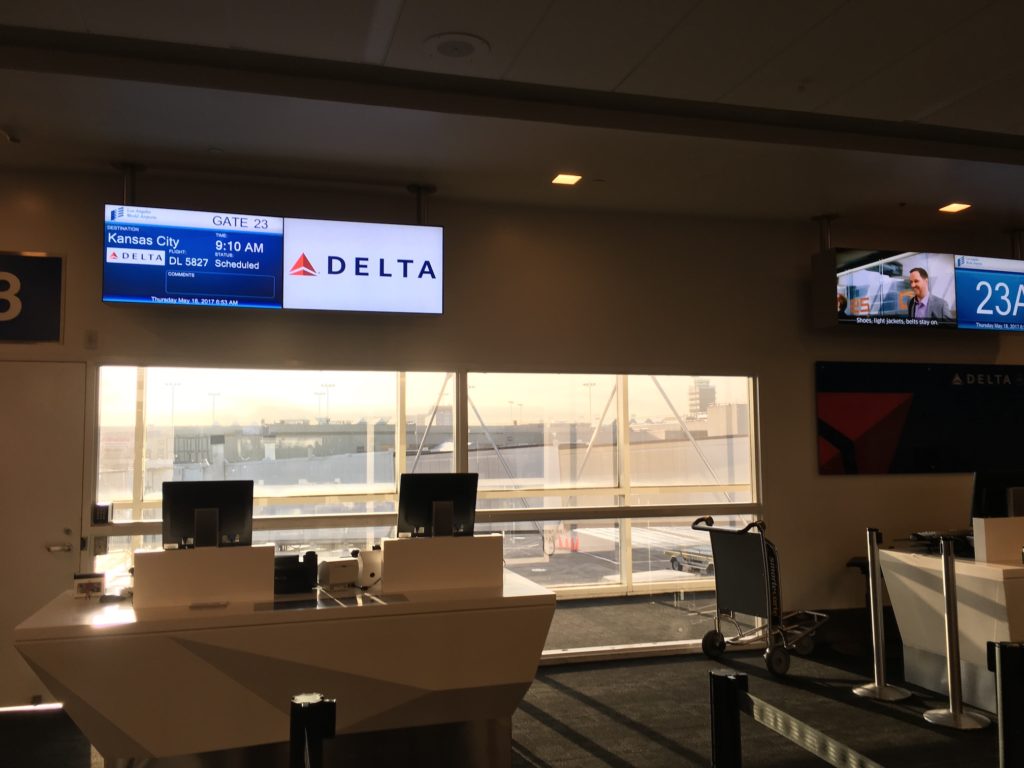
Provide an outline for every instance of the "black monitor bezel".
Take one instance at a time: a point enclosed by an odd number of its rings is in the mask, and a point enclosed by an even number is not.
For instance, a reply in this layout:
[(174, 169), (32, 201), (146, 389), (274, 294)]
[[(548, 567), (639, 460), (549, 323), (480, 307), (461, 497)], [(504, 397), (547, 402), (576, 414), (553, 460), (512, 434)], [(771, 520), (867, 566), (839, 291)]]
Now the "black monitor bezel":
[[(162, 532), (164, 545), (184, 546), (187, 539), (192, 538), (195, 544), (195, 511), (199, 509), (218, 508), (218, 532), (222, 540), (225, 533), (231, 540), (227, 542), (218, 541), (217, 546), (252, 546), (253, 480), (213, 480), (208, 481), (165, 481), (162, 485), (163, 494), (162, 507)], [(237, 535), (238, 541), (232, 540)]]
[(400, 536), (404, 534), (416, 537), (433, 535), (433, 501), (449, 501), (453, 502), (452, 536), (473, 536), (475, 523), (476, 497), (479, 477), (478, 473), (407, 473), (400, 476), (397, 531)]
[[(1024, 488), (1024, 469), (1021, 470), (999, 470), (989, 471), (981, 470), (974, 472), (971, 510), (972, 518), (979, 517), (1009, 517), (1008, 498), (1008, 491), (1012, 488)], [(1024, 514), (1020, 510), (1015, 510), (1017, 516)]]

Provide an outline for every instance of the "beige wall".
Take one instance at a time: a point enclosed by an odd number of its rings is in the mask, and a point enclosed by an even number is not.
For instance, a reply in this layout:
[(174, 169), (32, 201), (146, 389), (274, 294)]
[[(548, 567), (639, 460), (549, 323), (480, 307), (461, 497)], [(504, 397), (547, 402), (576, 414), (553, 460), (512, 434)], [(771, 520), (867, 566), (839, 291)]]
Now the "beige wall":
[[(86, 362), (291, 367), (637, 372), (753, 375), (758, 379), (764, 513), (771, 537), (781, 549), (786, 603), (793, 607), (843, 607), (861, 604), (863, 583), (844, 563), (864, 549), (864, 527), (880, 526), (888, 541), (917, 529), (964, 525), (970, 484), (966, 476), (821, 477), (817, 476), (813, 365), (816, 360), (1024, 363), (1024, 346), (1019, 338), (967, 333), (860, 332), (856, 329), (812, 330), (810, 318), (810, 260), (818, 241), (815, 224), (696, 219), (652, 214), (565, 211), (430, 200), (429, 223), (445, 226), (445, 311), (443, 317), (408, 317), (163, 307), (104, 306), (100, 301), (102, 204), (122, 199), (118, 175), (0, 174), (0, 250), (48, 251), (67, 257), (67, 289), (64, 345), (0, 346), (0, 360), (82, 360)], [(413, 222), (412, 196), (361, 194), (329, 188), (188, 180), (142, 175), (136, 200), (146, 205), (374, 221)], [(1004, 232), (968, 231), (940, 236), (928, 231), (875, 232), (839, 221), (833, 228), (834, 244), (944, 250), (1008, 257), (1010, 237)]]

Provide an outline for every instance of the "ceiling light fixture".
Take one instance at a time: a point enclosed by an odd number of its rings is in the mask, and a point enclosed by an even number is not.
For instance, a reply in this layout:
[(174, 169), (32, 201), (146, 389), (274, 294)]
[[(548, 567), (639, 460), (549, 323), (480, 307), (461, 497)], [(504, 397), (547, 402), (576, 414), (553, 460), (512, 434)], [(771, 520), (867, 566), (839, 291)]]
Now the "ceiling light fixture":
[(484, 56), (490, 53), (491, 49), (490, 43), (481, 37), (467, 33), (459, 32), (452, 32), (433, 35), (425, 40), (423, 44), (424, 51), (431, 56), (435, 55), (452, 59), (464, 59), (471, 60), (476, 57)]
[(972, 207), (971, 204), (954, 202), (937, 209), (941, 212), (946, 213), (958, 213), (963, 211)]
[(562, 185), (566, 185), (570, 186), (575, 185), (582, 179), (582, 176), (573, 174), (559, 173), (552, 180), (551, 184)]

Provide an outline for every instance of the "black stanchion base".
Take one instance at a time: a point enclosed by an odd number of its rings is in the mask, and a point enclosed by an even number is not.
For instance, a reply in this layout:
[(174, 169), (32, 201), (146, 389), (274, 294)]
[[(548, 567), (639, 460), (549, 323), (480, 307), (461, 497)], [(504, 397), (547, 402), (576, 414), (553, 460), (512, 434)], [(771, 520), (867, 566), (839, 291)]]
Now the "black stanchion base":
[[(511, 718), (499, 719), (435, 725), (336, 736), (323, 741), (323, 766), (337, 767), (406, 765), (421, 768), (511, 768)], [(287, 768), (289, 764), (289, 742), (134, 762), (127, 760), (106, 760), (106, 768), (131, 768), (142, 764), (149, 768)]]

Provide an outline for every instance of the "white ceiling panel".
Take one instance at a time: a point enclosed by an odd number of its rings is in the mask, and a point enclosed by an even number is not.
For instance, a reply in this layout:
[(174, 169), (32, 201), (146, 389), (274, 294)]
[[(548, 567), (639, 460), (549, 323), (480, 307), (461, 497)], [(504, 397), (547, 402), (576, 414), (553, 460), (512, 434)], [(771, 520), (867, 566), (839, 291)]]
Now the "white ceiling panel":
[(77, 0), (5, 0), (0, 5), (0, 25), (20, 26), (81, 32), (88, 31), (79, 12)]
[(179, 0), (173, 3), (148, 3), (144, 5), (132, 0), (105, 0), (101, 2), (79, 0), (76, 4), (87, 31), (94, 34), (210, 46), (228, 46), (230, 41), (228, 32), (233, 21), (225, 0), (208, 1), (200, 0)]
[(837, 97), (960, 24), (977, 7), (959, 0), (916, 0), (912, 2), (893, 2), (889, 0), (858, 0), (844, 5), (805, 33), (748, 79), (722, 96), (720, 100), (731, 103), (788, 110), (834, 112), (830, 107)]
[(595, 90), (611, 91), (657, 46), (698, 0), (640, 0), (626, 4), (618, 0), (557, 0), (505, 75), (507, 80)]
[(737, 2), (713, 2), (705, 0), (683, 19), (672, 32), (618, 88), (622, 92), (700, 101), (715, 101), (744, 81), (810, 28), (842, 5), (842, 0), (793, 0), (783, 3), (764, 2), (760, 0), (741, 0)]
[[(113, 161), (133, 161), (148, 167), (147, 173), (211, 173), (224, 178), (265, 176), (390, 187), (398, 191), (414, 181), (437, 184), (439, 197), (575, 208), (665, 211), (698, 215), (807, 220), (816, 213), (837, 212), (845, 216), (863, 213), (879, 224), (906, 224), (911, 213), (944, 225), (934, 208), (948, 200), (966, 198), (976, 205), (975, 219), (1008, 226), (1024, 224), (1024, 209), (1019, 209), (1017, 192), (1024, 184), (1024, 167), (700, 138), (346, 104), (322, 101), (50, 74), (0, 71), (0, 89), (16, 106), (21, 144), (0, 143), (0, 167), (75, 168), (110, 171)], [(553, 172), (569, 163), (585, 176), (577, 188), (556, 188), (549, 183)]]
[(976, 90), (927, 116), (927, 122), (946, 126), (1010, 134), (1024, 134), (1024, 101), (1021, 97), (1024, 92), (1024, 69), (1019, 68), (994, 80), (984, 87)]
[(225, 0), (228, 10), (230, 37), (233, 47), (250, 50), (278, 53), (301, 57), (378, 64), (383, 61), (401, 5), (400, 0), (345, 0), (301, 0), (285, 3), (274, 0)]
[(933, 122), (930, 116), (1019, 67), (1021, 63), (1021, 35), (1024, 28), (1024, 2), (1001, 2), (988, 5), (979, 11), (971, 4), (973, 15), (917, 48), (908, 50), (905, 56), (869, 77), (852, 89), (831, 99), (824, 107), (827, 112), (881, 119)]
[[(498, 79), (507, 71), (547, 11), (552, 0), (518, 0), (506, 3), (474, 0), (405, 0), (385, 63), (389, 67)], [(464, 58), (442, 56), (427, 46), (427, 40), (437, 35), (454, 33), (469, 34), (487, 41), (489, 49)]]

